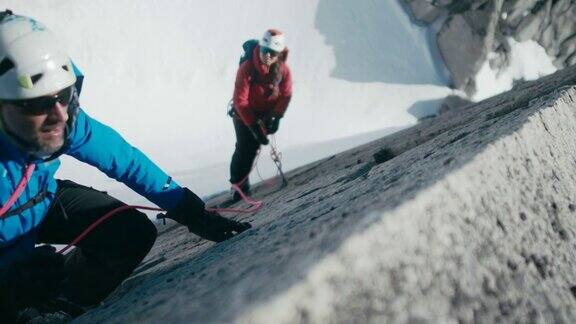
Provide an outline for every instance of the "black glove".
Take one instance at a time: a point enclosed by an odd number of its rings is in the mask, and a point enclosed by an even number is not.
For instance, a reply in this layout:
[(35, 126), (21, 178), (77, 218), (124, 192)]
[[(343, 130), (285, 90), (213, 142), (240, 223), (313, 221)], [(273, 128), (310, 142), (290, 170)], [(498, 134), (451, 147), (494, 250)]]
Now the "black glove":
[(58, 295), (60, 286), (67, 276), (64, 264), (64, 256), (57, 253), (55, 248), (51, 246), (46, 245), (35, 248), (33, 251), (14, 262), (5, 269), (0, 270), (0, 308), (2, 313), (6, 312), (14, 315), (19, 309), (45, 301)]
[(268, 121), (267, 126), (267, 130), (269, 134), (275, 134), (278, 130), (281, 117), (277, 116), (272, 116)]
[(264, 128), (263, 123), (260, 119), (259, 121), (255, 123), (251, 126), (249, 128), (252, 134), (258, 143), (265, 145), (269, 144), (269, 139), (268, 141), (267, 137), (264, 133), (265, 126)]
[(179, 223), (188, 227), (189, 231), (205, 239), (217, 242), (222, 242), (250, 228), (250, 223), (236, 221), (223, 217), (216, 212), (206, 210), (204, 203), (198, 196), (188, 189), (184, 187), (185, 191), (184, 197), (177, 207), (168, 211), (163, 218), (169, 218)]

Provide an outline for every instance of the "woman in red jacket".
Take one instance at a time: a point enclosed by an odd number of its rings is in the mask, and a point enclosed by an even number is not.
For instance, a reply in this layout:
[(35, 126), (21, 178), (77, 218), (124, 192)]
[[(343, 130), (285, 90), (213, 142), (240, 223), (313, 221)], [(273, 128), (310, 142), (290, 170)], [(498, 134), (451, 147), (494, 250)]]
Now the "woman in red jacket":
[[(267, 135), (275, 133), (278, 129), (280, 120), (283, 116), (291, 99), (292, 91), (292, 79), (290, 70), (286, 63), (288, 51), (285, 45), (284, 34), (277, 30), (271, 29), (266, 31), (253, 50), (251, 57), (243, 62), (238, 69), (235, 84), (233, 99), (234, 114), (233, 119), (236, 136), (236, 144), (230, 167), (230, 183), (239, 185), (245, 194), (249, 194), (250, 188), (248, 176), (260, 145), (268, 145)], [(235, 191), (233, 199), (235, 202), (241, 198)]]

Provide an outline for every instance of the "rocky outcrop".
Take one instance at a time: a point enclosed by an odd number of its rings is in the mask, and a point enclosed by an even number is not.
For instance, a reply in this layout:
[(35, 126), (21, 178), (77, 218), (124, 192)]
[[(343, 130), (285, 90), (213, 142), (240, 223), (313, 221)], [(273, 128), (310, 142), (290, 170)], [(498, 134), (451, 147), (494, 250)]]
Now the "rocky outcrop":
[(428, 24), (433, 22), (441, 16), (445, 11), (442, 7), (435, 5), (428, 1), (408, 1), (407, 3), (412, 13), (416, 20), (423, 23)]
[(469, 106), (470, 106), (474, 103), (473, 102), (465, 98), (455, 95), (450, 95), (445, 98), (442, 102), (437, 115), (441, 115), (446, 113), (450, 111), (453, 111), (462, 110)]
[(497, 24), (502, 4), (502, 0), (488, 1), (486, 4), (477, 8), (471, 8), (464, 12), (450, 15), (447, 19), (438, 33), (437, 38), (438, 47), (446, 65), (452, 76), (455, 88), (459, 89), (463, 89), (468, 93), (473, 93), (475, 89), (474, 80), (475, 75), (480, 69), (487, 57), (488, 53), (493, 47), (495, 31)]
[(469, 95), (474, 93), (473, 79), (490, 51), (495, 53), (490, 62), (492, 68), (497, 70), (506, 67), (509, 62), (508, 57), (510, 49), (506, 38), (511, 37), (518, 41), (534, 40), (540, 44), (553, 59), (555, 65), (560, 69), (576, 64), (576, 1), (572, 0), (452, 0), (403, 0), (416, 20), (425, 24), (439, 22), (443, 25), (437, 35), (438, 47), (449, 71), (452, 75), (455, 88), (465, 90)]
[(381, 139), (289, 172), (287, 187), (255, 186), (254, 198), (266, 201), (264, 207), (255, 214), (230, 216), (253, 223), (252, 229), (228, 241), (215, 244), (194, 237), (184, 227), (173, 224), (160, 228), (161, 233), (151, 253), (130, 279), (101, 305), (77, 319), (76, 323), (219, 323), (223, 322), (254, 323), (474, 323), (514, 322), (523, 323), (576, 322), (576, 276), (574, 272), (576, 232), (576, 141), (576, 66), (536, 81), (519, 83), (514, 90), (475, 104), (462, 111), (452, 111)]

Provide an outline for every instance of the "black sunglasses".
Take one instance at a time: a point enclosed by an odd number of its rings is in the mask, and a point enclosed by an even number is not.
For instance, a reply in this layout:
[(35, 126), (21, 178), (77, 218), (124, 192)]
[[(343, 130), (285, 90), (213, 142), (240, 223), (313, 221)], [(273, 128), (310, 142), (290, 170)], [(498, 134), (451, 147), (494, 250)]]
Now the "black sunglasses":
[(260, 47), (260, 53), (264, 55), (268, 54), (272, 57), (275, 57), (279, 55), (281, 53), (276, 51), (275, 51), (267, 47)]
[(72, 85), (60, 91), (54, 95), (48, 96), (44, 96), (30, 99), (14, 100), (1, 100), (0, 102), (14, 105), (20, 108), (23, 115), (39, 115), (48, 114), (53, 108), (56, 103), (57, 102), (65, 106), (69, 105), (72, 99)]

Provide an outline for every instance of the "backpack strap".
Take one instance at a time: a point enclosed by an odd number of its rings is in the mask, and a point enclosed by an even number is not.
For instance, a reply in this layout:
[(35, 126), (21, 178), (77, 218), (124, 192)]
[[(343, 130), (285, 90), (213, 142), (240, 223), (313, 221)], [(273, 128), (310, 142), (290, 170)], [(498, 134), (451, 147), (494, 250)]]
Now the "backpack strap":
[(33, 207), (37, 204), (44, 200), (47, 196), (48, 192), (47, 188), (45, 188), (41, 191), (35, 196), (22, 205), (15, 209), (5, 214), (6, 217), (14, 215), (17, 215), (21, 213), (25, 210)]
[(244, 61), (248, 60), (251, 60), (252, 58), (254, 48), (258, 45), (258, 40), (256, 39), (252, 39), (245, 41), (242, 46), (244, 51), (243, 55), (240, 57), (239, 64), (240, 66)]

